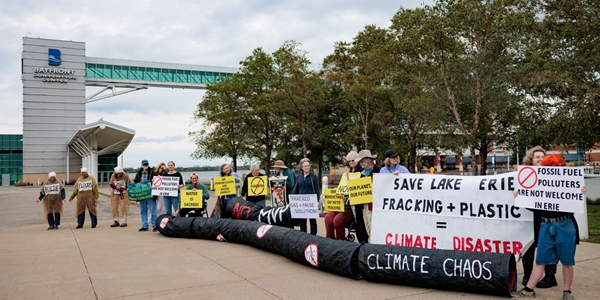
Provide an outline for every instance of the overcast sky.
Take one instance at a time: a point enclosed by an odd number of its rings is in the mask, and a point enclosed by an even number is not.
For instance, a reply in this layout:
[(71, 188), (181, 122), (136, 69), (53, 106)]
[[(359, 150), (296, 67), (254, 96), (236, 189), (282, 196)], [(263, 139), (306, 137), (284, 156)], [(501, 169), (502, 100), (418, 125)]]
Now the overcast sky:
[[(95, 57), (230, 67), (239, 67), (239, 62), (251, 54), (253, 49), (261, 47), (268, 53), (274, 52), (287, 40), (295, 40), (301, 43), (315, 69), (319, 69), (324, 57), (332, 53), (335, 42), (352, 40), (366, 25), (374, 24), (380, 27), (389, 27), (391, 19), (401, 6), (411, 8), (433, 3), (433, 0), (383, 1), (326, 0), (280, 1), (81, 1), (55, 1), (3, 0), (0, 9), (0, 58), (0, 101), (3, 112), (0, 121), (0, 134), (22, 134), (22, 93), (21, 72), (22, 36), (85, 42), (86, 56)], [(138, 167), (142, 159), (149, 159), (151, 165), (172, 160), (179, 166), (214, 165), (229, 162), (228, 158), (213, 160), (193, 160), (189, 155), (196, 149), (193, 141), (187, 137), (188, 132), (197, 130), (199, 125), (193, 123), (192, 116), (205, 91), (151, 88), (86, 104), (86, 123), (94, 122), (101, 118), (137, 131), (135, 137), (123, 156), (125, 167)], [(90, 95), (99, 89), (87, 87), (86, 94)]]

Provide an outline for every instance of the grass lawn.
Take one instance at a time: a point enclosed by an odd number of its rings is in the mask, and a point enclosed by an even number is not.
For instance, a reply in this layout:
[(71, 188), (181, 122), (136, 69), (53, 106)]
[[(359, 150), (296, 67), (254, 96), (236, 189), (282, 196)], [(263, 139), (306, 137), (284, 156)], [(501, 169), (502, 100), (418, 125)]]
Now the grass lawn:
[(595, 205), (587, 204), (588, 225), (589, 235), (589, 239), (583, 240), (587, 242), (600, 243), (600, 205)]

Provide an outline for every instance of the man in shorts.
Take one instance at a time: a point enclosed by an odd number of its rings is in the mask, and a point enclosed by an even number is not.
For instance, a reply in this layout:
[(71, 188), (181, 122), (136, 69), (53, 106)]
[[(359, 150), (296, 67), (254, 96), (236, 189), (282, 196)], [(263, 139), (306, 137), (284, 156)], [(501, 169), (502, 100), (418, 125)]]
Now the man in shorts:
[[(535, 293), (534, 289), (542, 277), (545, 265), (557, 264), (560, 259), (563, 271), (563, 300), (570, 300), (574, 299), (571, 290), (574, 275), (575, 253), (576, 246), (579, 242), (579, 235), (576, 221), (573, 213), (554, 211), (539, 211), (540, 227), (538, 239), (536, 262), (526, 287), (511, 294), (515, 297), (526, 297), (535, 298)], [(565, 164), (560, 154), (553, 154), (545, 157), (542, 161), (541, 166), (564, 166)], [(586, 189), (584, 186), (581, 191), (585, 193)]]

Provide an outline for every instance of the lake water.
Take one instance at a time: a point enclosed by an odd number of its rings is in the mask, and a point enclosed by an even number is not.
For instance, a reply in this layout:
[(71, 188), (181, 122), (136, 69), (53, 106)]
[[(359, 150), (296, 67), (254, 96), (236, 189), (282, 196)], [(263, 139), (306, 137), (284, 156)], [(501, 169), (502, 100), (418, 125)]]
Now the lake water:
[(598, 198), (600, 198), (600, 178), (586, 178), (585, 181), (586, 189), (587, 189), (586, 193), (586, 197), (591, 199), (594, 200)]
[[(198, 175), (200, 184), (201, 183), (210, 183), (212, 178), (215, 177), (220, 177), (220, 171), (196, 171), (195, 173)], [(190, 175), (195, 172), (180, 172), (184, 178), (184, 179), (187, 183), (187, 180), (188, 182)], [(240, 170), (236, 173), (240, 176), (238, 177), (242, 178), (242, 174), (249, 174), (251, 170)]]

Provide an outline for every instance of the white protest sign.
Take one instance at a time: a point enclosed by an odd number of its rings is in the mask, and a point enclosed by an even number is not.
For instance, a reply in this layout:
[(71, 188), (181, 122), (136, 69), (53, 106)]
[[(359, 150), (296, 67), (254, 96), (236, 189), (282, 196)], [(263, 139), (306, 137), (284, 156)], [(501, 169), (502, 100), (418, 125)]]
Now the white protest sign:
[(302, 194), (300, 195), (289, 195), (290, 204), (289, 204), (291, 212), (291, 217), (295, 219), (319, 219), (319, 211), (318, 207), (319, 203), (317, 199), (318, 199), (316, 194)]
[(583, 167), (570, 167), (554, 166), (550, 167), (534, 166), (519, 166), (516, 185), (517, 184), (518, 195), (515, 202), (517, 206), (542, 210), (579, 213), (584, 213), (586, 202), (586, 198), (581, 189), (584, 185)]
[(177, 197), (179, 188), (179, 177), (165, 176), (154, 176), (152, 179), (152, 196), (162, 196)]
[(514, 205), (515, 200), (512, 191), (516, 187), (515, 172), (505, 174), (490, 176), (452, 176), (421, 174), (374, 174), (373, 189), (373, 206), (371, 242), (377, 244), (427, 248), (487, 252), (512, 253), (517, 255), (526, 249), (533, 240), (533, 231), (532, 212)]

